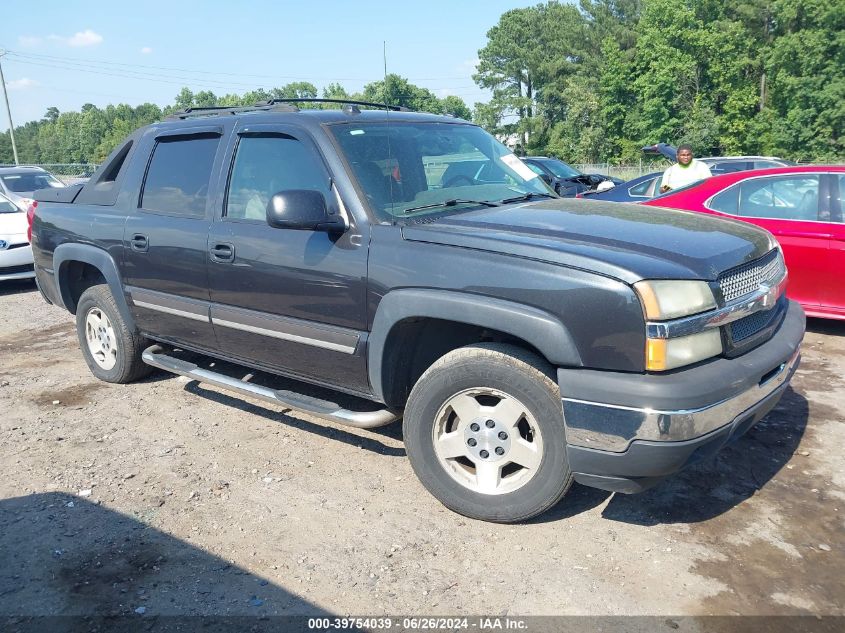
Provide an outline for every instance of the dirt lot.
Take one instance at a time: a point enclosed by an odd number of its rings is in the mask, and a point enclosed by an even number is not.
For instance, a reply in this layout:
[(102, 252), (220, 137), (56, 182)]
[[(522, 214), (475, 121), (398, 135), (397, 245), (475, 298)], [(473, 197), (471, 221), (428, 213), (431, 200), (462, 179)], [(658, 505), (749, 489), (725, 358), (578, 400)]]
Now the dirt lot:
[(845, 323), (810, 321), (801, 367), (780, 406), (739, 442), (716, 457), (639, 496), (615, 495), (577, 486), (556, 509), (527, 525), (503, 526), (467, 520), (443, 508), (417, 482), (406, 459), (398, 424), (376, 432), (338, 427), (270, 405), (253, 403), (162, 373), (127, 387), (100, 383), (91, 376), (79, 353), (72, 316), (44, 303), (32, 284), (19, 282), (0, 291), (0, 616), (63, 614), (324, 614), (605, 614), (609, 615), (800, 614), (845, 615)]

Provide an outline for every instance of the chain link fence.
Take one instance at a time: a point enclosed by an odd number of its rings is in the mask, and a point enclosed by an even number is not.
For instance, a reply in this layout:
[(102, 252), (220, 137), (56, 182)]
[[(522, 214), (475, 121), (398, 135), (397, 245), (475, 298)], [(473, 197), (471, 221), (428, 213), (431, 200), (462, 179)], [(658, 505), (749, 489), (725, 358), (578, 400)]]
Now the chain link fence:
[[(666, 161), (643, 162), (637, 164), (625, 165), (616, 165), (608, 163), (575, 164), (571, 165), (583, 173), (596, 173), (627, 180), (653, 172), (665, 170), (668, 165)], [(72, 163), (49, 163), (35, 165), (48, 171), (67, 184), (74, 184), (91, 177), (100, 165), (94, 164)]]
[(62, 163), (60, 164), (42, 164), (36, 165), (49, 172), (65, 183), (69, 185), (84, 181), (91, 177), (99, 166), (95, 164), (71, 163)]
[(657, 172), (662, 172), (671, 164), (665, 160), (657, 160), (655, 161), (641, 161), (637, 164), (617, 165), (609, 163), (593, 163), (573, 164), (572, 166), (583, 173), (592, 174), (599, 174), (611, 177), (615, 177), (625, 181), (644, 175)]
[[(644, 175), (657, 172), (662, 172), (669, 166), (669, 162), (665, 160), (657, 160), (653, 161), (641, 161), (636, 164), (589, 163), (573, 164), (572, 166), (583, 173), (604, 175), (619, 178), (625, 181)], [(35, 165), (48, 171), (67, 184), (74, 184), (91, 177), (99, 166), (95, 164), (71, 163), (62, 163), (58, 164), (43, 164)], [(843, 161), (834, 161), (826, 164), (843, 164)], [(1, 166), (14, 166), (12, 165), (0, 165)]]

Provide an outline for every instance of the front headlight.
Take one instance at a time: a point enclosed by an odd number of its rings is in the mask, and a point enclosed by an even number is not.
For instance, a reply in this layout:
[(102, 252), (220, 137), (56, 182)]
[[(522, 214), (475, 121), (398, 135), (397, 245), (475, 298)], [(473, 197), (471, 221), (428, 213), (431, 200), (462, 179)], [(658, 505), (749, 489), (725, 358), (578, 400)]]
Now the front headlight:
[(651, 321), (659, 321), (672, 319), (695, 314), (716, 308), (715, 298), (708, 284), (703, 281), (681, 280), (645, 280), (633, 285), (643, 305), (647, 319)]
[[(652, 322), (666, 321), (689, 316), (715, 309), (717, 305), (709, 285), (703, 281), (681, 280), (649, 280), (636, 283), (634, 287), (641, 301), (647, 321)], [(722, 344), (719, 328), (715, 328), (676, 338), (646, 338), (645, 363), (647, 371), (665, 371), (697, 362), (721, 354)]]

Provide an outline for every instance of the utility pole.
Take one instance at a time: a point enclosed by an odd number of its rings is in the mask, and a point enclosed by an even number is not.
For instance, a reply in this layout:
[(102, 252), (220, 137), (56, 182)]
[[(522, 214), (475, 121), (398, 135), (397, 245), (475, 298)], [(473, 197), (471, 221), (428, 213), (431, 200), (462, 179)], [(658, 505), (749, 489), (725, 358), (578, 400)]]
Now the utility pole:
[[(9, 130), (13, 152), (15, 165), (19, 165), (19, 161), (16, 146), (14, 135), (14, 126), (12, 120), (6, 85), (2, 69), (2, 63), (0, 63), (0, 83), (2, 85), (5, 101), (9, 122)], [(6, 50), (0, 50), (0, 59), (6, 54)]]

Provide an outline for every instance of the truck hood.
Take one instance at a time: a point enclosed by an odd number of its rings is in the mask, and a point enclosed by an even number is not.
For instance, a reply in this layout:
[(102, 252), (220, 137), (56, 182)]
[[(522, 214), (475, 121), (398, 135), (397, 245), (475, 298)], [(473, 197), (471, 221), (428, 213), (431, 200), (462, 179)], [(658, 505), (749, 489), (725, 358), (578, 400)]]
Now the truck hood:
[(448, 216), (426, 224), (410, 224), (403, 227), (403, 237), (408, 240), (481, 250), (555, 263), (594, 272), (630, 283), (646, 279), (690, 279), (715, 280), (721, 272), (757, 258), (776, 247), (776, 241), (769, 233), (749, 224), (703, 214), (630, 204), (572, 199), (551, 199), (542, 201), (490, 208)]

